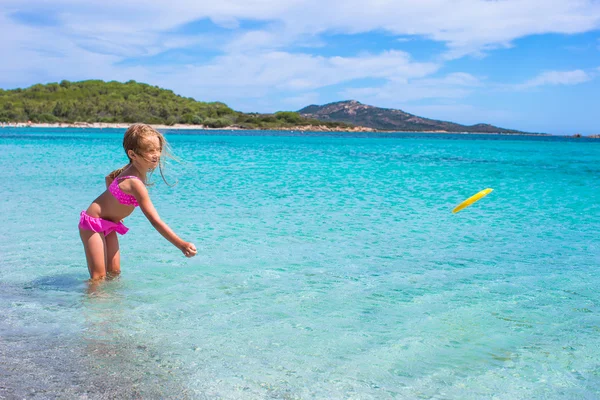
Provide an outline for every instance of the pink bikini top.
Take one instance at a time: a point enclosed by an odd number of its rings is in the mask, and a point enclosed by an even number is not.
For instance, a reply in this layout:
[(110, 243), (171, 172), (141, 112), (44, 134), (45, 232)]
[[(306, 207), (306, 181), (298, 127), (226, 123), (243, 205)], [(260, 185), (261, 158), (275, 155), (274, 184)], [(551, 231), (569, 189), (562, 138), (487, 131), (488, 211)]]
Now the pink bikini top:
[(108, 188), (110, 192), (121, 204), (126, 205), (137, 207), (138, 203), (135, 197), (122, 191), (119, 186), (119, 182), (124, 179), (131, 178), (142, 180), (135, 176), (124, 176), (115, 178)]

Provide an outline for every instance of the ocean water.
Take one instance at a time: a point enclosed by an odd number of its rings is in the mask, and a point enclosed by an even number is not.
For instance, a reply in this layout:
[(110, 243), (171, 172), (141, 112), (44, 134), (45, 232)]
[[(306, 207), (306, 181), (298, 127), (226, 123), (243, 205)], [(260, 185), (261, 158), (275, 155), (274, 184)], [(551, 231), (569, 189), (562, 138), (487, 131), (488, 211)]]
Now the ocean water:
[[(308, 134), (273, 132), (165, 132), (180, 162), (169, 165), (166, 176), (179, 184), (169, 188), (156, 173), (150, 194), (162, 218), (183, 238), (196, 243), (198, 256), (188, 260), (152, 228), (138, 209), (125, 222), (131, 231), (121, 238), (122, 276), (91, 291), (86, 282), (88, 274), (77, 228), (79, 214), (104, 188), (104, 175), (126, 162), (121, 146), (122, 130), (44, 129), (0, 129), (0, 330), (0, 398), (355, 399), (595, 399), (600, 397), (600, 140), (478, 135), (394, 134)], [(489, 186), (495, 192), (458, 214), (450, 213), (455, 204)]]

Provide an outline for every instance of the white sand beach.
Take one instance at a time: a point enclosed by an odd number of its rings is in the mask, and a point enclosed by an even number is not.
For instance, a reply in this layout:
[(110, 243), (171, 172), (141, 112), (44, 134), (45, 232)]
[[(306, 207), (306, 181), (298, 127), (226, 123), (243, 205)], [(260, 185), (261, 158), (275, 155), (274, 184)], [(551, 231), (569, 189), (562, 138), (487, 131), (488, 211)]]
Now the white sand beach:
[[(15, 123), (0, 123), (0, 128), (8, 127), (13, 128), (84, 128), (107, 129), (126, 129), (132, 124), (128, 123), (88, 123), (84, 122), (66, 123), (42, 123), (19, 122)], [(339, 127), (328, 127), (325, 125), (310, 125), (306, 126), (279, 127), (272, 130), (308, 131), (327, 131), (350, 132), (375, 132), (376, 130), (371, 128), (365, 127), (343, 128)], [(246, 128), (241, 128), (237, 126), (228, 126), (220, 128), (213, 128), (202, 125), (182, 124), (167, 125), (161, 124), (151, 124), (155, 129), (164, 130), (249, 130)]]

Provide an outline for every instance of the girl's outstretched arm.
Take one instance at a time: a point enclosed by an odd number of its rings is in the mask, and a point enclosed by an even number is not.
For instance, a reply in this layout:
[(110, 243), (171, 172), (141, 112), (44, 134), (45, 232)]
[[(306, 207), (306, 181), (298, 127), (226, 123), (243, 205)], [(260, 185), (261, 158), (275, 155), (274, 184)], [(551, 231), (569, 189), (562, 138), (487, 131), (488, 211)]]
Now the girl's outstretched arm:
[(196, 255), (197, 251), (194, 245), (179, 238), (171, 228), (164, 222), (160, 219), (159, 215), (150, 199), (146, 186), (141, 181), (135, 180), (131, 180), (132, 194), (136, 199), (143, 213), (157, 231), (166, 239), (182, 251), (186, 257), (192, 257)]

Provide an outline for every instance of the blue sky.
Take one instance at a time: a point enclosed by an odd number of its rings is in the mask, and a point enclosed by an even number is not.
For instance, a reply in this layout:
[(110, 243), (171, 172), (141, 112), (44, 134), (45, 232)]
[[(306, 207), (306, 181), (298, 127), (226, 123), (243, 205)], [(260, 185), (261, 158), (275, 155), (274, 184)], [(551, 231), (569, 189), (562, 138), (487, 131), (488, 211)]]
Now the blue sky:
[(468, 124), (484, 122), (504, 127), (557, 134), (600, 134), (600, 1), (596, 0), (290, 0), (227, 0), (213, 1), (69, 0), (2, 0), (0, 7), (0, 88), (8, 89), (64, 80), (96, 79), (126, 81), (131, 79), (159, 86), (202, 101), (221, 101), (240, 111), (268, 112), (299, 109), (307, 105), (352, 99), (375, 106), (400, 109), (420, 116)]

